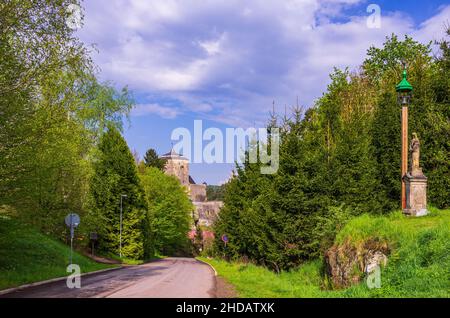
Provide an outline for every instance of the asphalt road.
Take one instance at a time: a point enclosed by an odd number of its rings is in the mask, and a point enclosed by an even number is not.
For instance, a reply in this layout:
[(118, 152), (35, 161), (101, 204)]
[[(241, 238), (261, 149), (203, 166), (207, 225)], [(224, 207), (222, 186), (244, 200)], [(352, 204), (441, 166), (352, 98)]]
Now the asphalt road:
[(205, 298), (214, 297), (215, 281), (214, 272), (211, 267), (192, 258), (168, 258), (137, 266), (129, 267), (81, 277), (81, 289), (68, 289), (65, 280), (39, 286), (31, 287), (1, 296), (11, 298), (102, 298), (106, 297), (117, 298)]

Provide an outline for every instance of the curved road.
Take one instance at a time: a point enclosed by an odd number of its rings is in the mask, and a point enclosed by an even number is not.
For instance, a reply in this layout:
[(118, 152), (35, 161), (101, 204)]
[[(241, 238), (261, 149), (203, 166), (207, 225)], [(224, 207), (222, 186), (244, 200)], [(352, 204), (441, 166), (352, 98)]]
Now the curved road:
[(69, 298), (75, 297), (84, 298), (102, 298), (106, 297), (121, 298), (205, 298), (215, 297), (215, 281), (214, 272), (211, 267), (192, 258), (168, 258), (137, 266), (132, 266), (96, 274), (81, 277), (81, 289), (68, 289), (65, 280), (39, 286), (31, 287), (1, 296), (0, 297), (38, 297), (43, 298), (47, 297), (56, 298), (60, 297)]

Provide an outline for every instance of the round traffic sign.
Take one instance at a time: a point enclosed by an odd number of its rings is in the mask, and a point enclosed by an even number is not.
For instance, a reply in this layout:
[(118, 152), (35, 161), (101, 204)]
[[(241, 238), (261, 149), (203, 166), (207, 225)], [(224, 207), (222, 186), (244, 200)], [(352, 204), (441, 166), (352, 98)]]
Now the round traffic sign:
[(65, 218), (65, 224), (69, 227), (77, 227), (80, 223), (80, 217), (75, 213), (69, 213)]
[(223, 242), (227, 243), (228, 241), (229, 240), (227, 235), (225, 234), (223, 234), (221, 238)]

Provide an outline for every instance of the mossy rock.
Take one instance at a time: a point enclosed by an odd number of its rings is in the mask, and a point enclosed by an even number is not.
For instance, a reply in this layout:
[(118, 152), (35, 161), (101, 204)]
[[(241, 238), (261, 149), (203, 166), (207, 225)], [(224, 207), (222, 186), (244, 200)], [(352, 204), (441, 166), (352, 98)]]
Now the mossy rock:
[(387, 261), (387, 257), (390, 253), (390, 249), (387, 242), (374, 238), (356, 244), (348, 240), (341, 244), (334, 244), (325, 254), (326, 271), (331, 281), (332, 287), (335, 289), (345, 288), (360, 283), (364, 277), (367, 270), (373, 268), (375, 264), (385, 266)]

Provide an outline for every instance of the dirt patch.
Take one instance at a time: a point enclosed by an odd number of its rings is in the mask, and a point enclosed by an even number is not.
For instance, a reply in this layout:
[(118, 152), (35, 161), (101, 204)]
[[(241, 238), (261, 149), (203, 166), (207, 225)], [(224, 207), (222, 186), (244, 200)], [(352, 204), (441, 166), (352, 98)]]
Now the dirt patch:
[(216, 298), (237, 298), (238, 294), (234, 286), (228, 282), (223, 278), (222, 277), (216, 276)]

